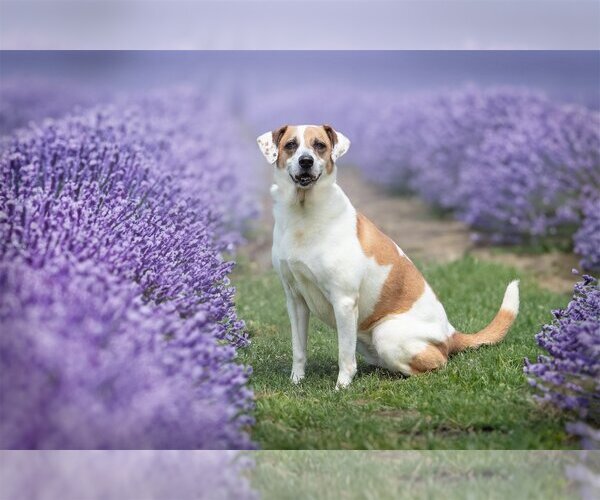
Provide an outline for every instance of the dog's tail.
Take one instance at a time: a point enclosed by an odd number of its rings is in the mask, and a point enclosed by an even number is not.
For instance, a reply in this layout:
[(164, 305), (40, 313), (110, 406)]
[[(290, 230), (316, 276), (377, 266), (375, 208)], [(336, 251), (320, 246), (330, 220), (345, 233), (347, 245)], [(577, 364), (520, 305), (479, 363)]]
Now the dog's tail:
[(515, 280), (508, 285), (504, 295), (502, 304), (498, 312), (494, 318), (485, 328), (478, 332), (473, 334), (467, 334), (456, 332), (450, 336), (449, 343), (449, 353), (459, 352), (469, 348), (474, 348), (488, 344), (495, 344), (499, 342), (503, 339), (516, 318), (519, 308), (519, 281)]

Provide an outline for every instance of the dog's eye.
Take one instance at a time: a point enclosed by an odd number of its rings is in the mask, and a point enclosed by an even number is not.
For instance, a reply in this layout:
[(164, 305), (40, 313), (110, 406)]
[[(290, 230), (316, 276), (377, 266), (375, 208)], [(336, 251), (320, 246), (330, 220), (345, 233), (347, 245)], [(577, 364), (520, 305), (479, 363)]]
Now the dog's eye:
[(290, 141), (286, 143), (284, 147), (285, 147), (286, 150), (293, 150), (296, 146), (296, 142), (294, 141)]
[(322, 142), (316, 141), (314, 144), (314, 148), (317, 150), (322, 151), (326, 149), (326, 145)]

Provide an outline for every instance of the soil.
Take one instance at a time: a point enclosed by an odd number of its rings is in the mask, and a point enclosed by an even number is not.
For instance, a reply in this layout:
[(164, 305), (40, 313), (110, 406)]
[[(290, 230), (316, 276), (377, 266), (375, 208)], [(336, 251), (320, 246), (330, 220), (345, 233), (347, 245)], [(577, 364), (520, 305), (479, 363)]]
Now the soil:
[[(413, 196), (399, 196), (365, 181), (357, 170), (340, 168), (338, 175), (338, 182), (357, 209), (368, 217), (400, 246), (407, 255), (417, 260), (428, 262), (447, 263), (468, 255), (483, 260), (496, 262), (512, 266), (533, 276), (543, 288), (562, 293), (571, 293), (578, 276), (571, 274), (571, 269), (578, 267), (578, 258), (573, 254), (556, 251), (532, 254), (510, 252), (507, 248), (487, 247), (477, 247), (472, 241), (468, 227), (461, 222), (434, 214), (421, 200)], [(265, 271), (271, 267), (270, 253), (272, 224), (271, 198), (267, 192), (262, 201), (262, 216), (248, 237), (248, 242), (241, 251), (249, 259), (251, 268), (257, 272)], [(270, 184), (267, 177), (264, 182)]]

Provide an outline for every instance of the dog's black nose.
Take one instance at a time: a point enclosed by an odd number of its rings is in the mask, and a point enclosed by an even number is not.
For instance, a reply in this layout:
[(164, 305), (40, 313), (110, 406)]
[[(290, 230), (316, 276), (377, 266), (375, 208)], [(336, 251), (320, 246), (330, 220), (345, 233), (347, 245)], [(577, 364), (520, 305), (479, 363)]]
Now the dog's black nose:
[(314, 159), (309, 155), (304, 155), (299, 158), (299, 163), (300, 167), (304, 169), (308, 169), (312, 167), (314, 162)]

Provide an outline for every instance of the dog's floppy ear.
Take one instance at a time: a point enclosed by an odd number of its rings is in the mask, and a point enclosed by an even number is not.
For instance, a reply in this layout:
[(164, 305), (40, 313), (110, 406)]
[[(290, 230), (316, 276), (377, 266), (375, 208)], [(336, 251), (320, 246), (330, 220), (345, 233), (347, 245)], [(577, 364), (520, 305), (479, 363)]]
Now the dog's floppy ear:
[(272, 164), (276, 162), (278, 157), (278, 146), (280, 141), (288, 126), (285, 125), (276, 130), (264, 133), (257, 138), (257, 142), (261, 151), (267, 160)]
[(332, 153), (331, 155), (334, 162), (339, 158), (345, 154), (348, 150), (350, 146), (350, 142), (348, 138), (341, 133), (335, 130), (329, 125), (322, 125), (329, 138), (331, 142), (332, 146)]

